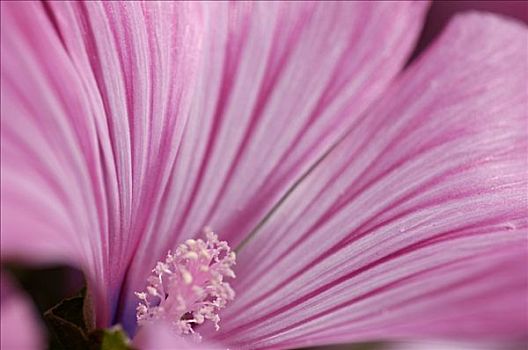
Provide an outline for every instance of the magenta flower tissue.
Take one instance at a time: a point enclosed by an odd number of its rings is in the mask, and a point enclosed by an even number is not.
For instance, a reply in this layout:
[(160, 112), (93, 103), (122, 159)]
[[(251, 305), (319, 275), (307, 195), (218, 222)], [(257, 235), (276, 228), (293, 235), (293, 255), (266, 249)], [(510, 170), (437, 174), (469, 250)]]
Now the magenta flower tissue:
[[(528, 339), (528, 31), (524, 22), (501, 15), (476, 11), (457, 14), (425, 49), (409, 62), (429, 10), (428, 2), (148, 2), (10, 2), (1, 3), (1, 165), (2, 349), (44, 349), (52, 337), (65, 348), (122, 349), (288, 349), (344, 343), (434, 339), (450, 342), (503, 344), (522, 343)], [(87, 283), (77, 308), (83, 322), (74, 326), (56, 307), (41, 318), (9, 267), (14, 263), (30, 268), (60, 264), (81, 270)]]

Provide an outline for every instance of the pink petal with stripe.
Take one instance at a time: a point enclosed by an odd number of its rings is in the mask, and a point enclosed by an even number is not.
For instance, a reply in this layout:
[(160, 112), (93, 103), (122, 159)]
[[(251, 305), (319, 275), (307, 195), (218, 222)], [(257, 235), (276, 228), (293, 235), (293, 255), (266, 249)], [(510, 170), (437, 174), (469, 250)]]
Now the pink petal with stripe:
[[(321, 3), (315, 2), (209, 3), (204, 16), (203, 60), (199, 70), (197, 92), (178, 156), (174, 164), (174, 173), (161, 205), (162, 213), (151, 230), (147, 230), (131, 269), (136, 272), (130, 276), (130, 291), (141, 289), (144, 284), (144, 277), (160, 257), (151, 252), (164, 252), (183, 239), (200, 233), (203, 226), (208, 225), (233, 247), (257, 225), (293, 184), (344, 132), (382, 91), (401, 68), (416, 38), (427, 4), (403, 2), (390, 3), (352, 2)], [(124, 310), (132, 311), (136, 300), (132, 297)]]
[(526, 87), (528, 40), (526, 26), (490, 15), (473, 14), (457, 17), (431, 49), (403, 74), (372, 109), (356, 122), (348, 135), (299, 185), (240, 251), (235, 289), (238, 295), (233, 305), (222, 314), (223, 323), (220, 332), (209, 335), (234, 347), (255, 349), (288, 348), (310, 345), (383, 339), (438, 337), (481, 339), (499, 339), (527, 336), (528, 251), (527, 246), (528, 94)]
[(2, 218), (1, 223), (1, 251), (3, 260), (23, 260), (27, 262), (66, 263), (83, 267), (91, 285), (101, 286), (92, 290), (103, 309), (108, 306), (105, 286), (109, 284), (107, 267), (108, 238), (104, 230), (105, 195), (102, 191), (103, 174), (98, 165), (100, 161), (97, 146), (97, 137), (89, 103), (85, 97), (82, 82), (47, 18), (41, 4), (26, 2), (3, 2), (1, 28), (1, 99), (1, 156), (2, 160), (1, 199)]
[(421, 25), (427, 3), (243, 3), (65, 2), (31, 3), (2, 3), (2, 216), (2, 253), (4, 258), (40, 262), (66, 262), (84, 269), (94, 298), (98, 326), (107, 326), (114, 320), (134, 325), (135, 290), (141, 290), (151, 267), (182, 239), (197, 234), (204, 224), (211, 224), (223, 239), (238, 243), (268, 212), (302, 174), (331, 146), (392, 80), (408, 56)]
[(83, 269), (94, 297), (98, 324), (108, 326), (113, 315), (126, 269), (140, 241), (141, 233), (152, 214), (155, 202), (151, 200), (168, 179), (186, 121), (196, 53), (199, 47), (198, 30), (201, 26), (199, 12), (186, 3), (169, 4), (111, 3), (26, 2), (2, 4), (2, 217), (2, 255), (3, 259), (70, 263)]

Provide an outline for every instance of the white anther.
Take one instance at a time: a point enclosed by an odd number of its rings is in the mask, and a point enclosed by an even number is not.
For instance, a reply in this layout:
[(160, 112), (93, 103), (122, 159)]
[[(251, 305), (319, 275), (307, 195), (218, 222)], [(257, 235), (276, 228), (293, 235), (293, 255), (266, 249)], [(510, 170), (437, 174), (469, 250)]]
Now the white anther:
[(185, 258), (192, 260), (197, 260), (198, 258), (198, 254), (196, 253), (197, 252), (191, 251), (185, 254)]

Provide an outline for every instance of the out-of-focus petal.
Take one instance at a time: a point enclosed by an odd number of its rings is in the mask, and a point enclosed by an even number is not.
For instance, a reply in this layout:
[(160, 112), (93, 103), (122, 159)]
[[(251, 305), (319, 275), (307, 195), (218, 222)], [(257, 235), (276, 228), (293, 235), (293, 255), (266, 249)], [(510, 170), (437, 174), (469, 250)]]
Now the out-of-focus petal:
[[(44, 258), (51, 258), (52, 262), (73, 259), (79, 253), (78, 248), (100, 248), (100, 243), (76, 232), (97, 229), (90, 226), (93, 213), (93, 198), (85, 197), (90, 184), (89, 172), (84, 161), (89, 155), (93, 132), (80, 85), (73, 68), (39, 5), (32, 3), (2, 3), (2, 72), (1, 79), (2, 107), (1, 111), (2, 151), (2, 259), (24, 258), (39, 261)], [(83, 145), (88, 148), (84, 154)]]
[(157, 325), (151, 325), (143, 327), (138, 331), (134, 339), (133, 344), (134, 347), (140, 350), (222, 350), (226, 348), (206, 342), (197, 342), (174, 335), (166, 325), (159, 324)]
[[(131, 291), (143, 288), (145, 277), (157, 260), (169, 249), (183, 239), (200, 233), (206, 224), (234, 246), (257, 225), (293, 184), (332, 145), (383, 90), (399, 71), (413, 46), (427, 6), (426, 2), (211, 2), (204, 4), (204, 33), (202, 58), (193, 106), (174, 167), (170, 185), (163, 199), (158, 224), (146, 231), (133, 269), (138, 280), (130, 282)], [(136, 300), (130, 291), (131, 300), (127, 310), (133, 311)]]
[(3, 350), (36, 350), (45, 348), (45, 340), (41, 326), (37, 318), (38, 317), (30, 302), (26, 296), (16, 289), (10, 280), (2, 273), (1, 281), (0, 320), (0, 348)]
[(456, 18), (439, 41), (394, 84), (377, 105), (358, 121), (346, 138), (301, 183), (241, 251), (237, 260), (236, 300), (222, 315), (222, 327), (216, 339), (245, 348), (297, 347), (303, 345), (412, 337), (444, 336), (481, 339), (525, 336), (527, 329), (527, 213), (528, 90), (526, 84), (528, 43), (526, 27), (494, 16), (473, 14)]

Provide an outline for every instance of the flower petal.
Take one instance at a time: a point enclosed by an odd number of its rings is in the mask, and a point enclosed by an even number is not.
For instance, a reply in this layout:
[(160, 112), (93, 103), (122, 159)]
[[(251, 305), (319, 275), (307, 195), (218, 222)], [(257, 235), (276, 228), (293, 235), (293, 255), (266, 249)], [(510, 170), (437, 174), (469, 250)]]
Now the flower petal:
[(137, 333), (134, 339), (133, 344), (134, 347), (140, 350), (172, 350), (176, 349), (181, 350), (219, 350), (226, 349), (219, 346), (208, 343), (197, 343), (186, 339), (180, 336), (174, 335), (167, 325), (161, 324), (153, 325), (142, 327), (140, 329)]
[[(401, 2), (261, 2), (204, 3), (204, 31), (202, 59), (192, 109), (176, 161), (170, 185), (164, 195), (158, 222), (146, 232), (132, 269), (136, 272), (131, 278), (128, 295), (132, 297), (126, 309), (132, 312), (136, 301), (131, 291), (143, 288), (145, 276), (158, 260), (181, 240), (200, 233), (207, 224), (233, 247), (258, 224), (294, 183), (328, 149), (383, 90), (402, 67), (418, 33), (427, 3)], [(345, 106), (344, 101), (352, 101), (354, 106)]]
[(98, 326), (108, 326), (118, 304), (120, 289), (130, 262), (147, 224), (153, 218), (169, 176), (188, 114), (189, 92), (193, 91), (192, 78), (200, 41), (197, 36), (201, 23), (196, 6), (185, 3), (144, 3), (86, 2), (12, 3), (2, 3), (2, 217), (2, 250), (3, 258), (50, 262), (57, 261), (73, 264), (85, 271), (94, 300)]
[[(2, 197), (14, 219), (7, 224), (9, 251), (44, 258), (67, 259), (86, 266), (89, 284), (111, 294), (100, 303), (95, 295), (99, 325), (106, 325), (117, 307), (122, 283), (130, 284), (122, 294), (130, 296), (157, 259), (175, 244), (179, 231), (191, 236), (207, 222), (218, 225), (232, 240), (240, 240), (318, 157), (340, 137), (353, 120), (344, 110), (343, 100), (354, 99), (356, 117), (381, 92), (402, 65), (416, 37), (426, 4), (408, 3), (386, 4), (369, 3), (207, 4), (181, 3), (54, 2), (4, 5), (16, 15), (2, 26), (7, 42), (2, 44), (6, 57), (5, 99), (10, 104), (2, 110), (2, 122), (24, 141), (8, 140), (6, 150), (9, 194)], [(33, 235), (39, 238), (26, 249), (19, 242), (30, 235), (24, 232), (45, 221)], [(25, 224), (19, 223), (29, 207), (32, 213)], [(43, 130), (61, 145), (52, 147)], [(129, 266), (137, 248), (141, 247), (134, 266)], [(134, 271), (130, 283), (126, 282), (127, 271)], [(25, 113), (21, 121), (15, 121), (15, 113)], [(67, 106), (58, 111), (56, 99)], [(50, 106), (40, 114), (36, 106)], [(42, 166), (33, 158), (46, 159)], [(287, 134), (279, 132), (288, 124)], [(195, 72), (200, 74), (195, 88)], [(18, 61), (20, 54), (29, 58)]]
[[(180, 230), (183, 236), (195, 235), (205, 225), (210, 225), (234, 246), (254, 227), (295, 181), (329, 148), (384, 89), (401, 68), (417, 36), (427, 3), (313, 2), (288, 2), (284, 3), (228, 3), (208, 4), (204, 21), (211, 25), (205, 29), (203, 60), (192, 115), (185, 133), (184, 143), (176, 163), (174, 182), (169, 196), (179, 199), (167, 203), (176, 217), (167, 216), (165, 221)], [(345, 111), (345, 101), (355, 103), (353, 112)]]
[(202, 21), (199, 6), (184, 2), (52, 2), (50, 11), (66, 49), (82, 78), (96, 113), (94, 117), (100, 144), (108, 204), (108, 225), (110, 253), (118, 275), (126, 271), (138, 245), (143, 244), (142, 237), (156, 219), (169, 177), (173, 172), (173, 165), (187, 119), (191, 102), (190, 97), (195, 91), (193, 82), (200, 49)]
[(388, 338), (440, 336), (488, 338), (526, 336), (528, 278), (526, 271), (528, 222), (526, 216), (527, 203), (528, 93), (526, 86), (528, 40), (525, 26), (489, 15), (457, 16), (438, 42), (397, 81), (374, 108), (358, 121), (346, 138), (301, 183), (241, 251), (237, 260), (236, 301), (221, 315), (223, 323), (218, 339), (243, 348), (288, 348), (306, 345)]
[(21, 349), (28, 350), (44, 349), (45, 341), (42, 329), (37, 318), (38, 317), (30, 302), (27, 297), (17, 290), (9, 279), (2, 272), (1, 283), (1, 297), (0, 328), (1, 326), (0, 348), (6, 350), (17, 350)]
[[(72, 67), (39, 6), (33, 3), (2, 3), (2, 137), (2, 258), (16, 258), (19, 254), (35, 259), (48, 255), (56, 259), (72, 258), (63, 245), (71, 249), (77, 238), (74, 232), (75, 224), (72, 219), (77, 219), (79, 211), (83, 210), (83, 216), (90, 218), (90, 208), (85, 207), (82, 198), (84, 189), (89, 179), (81, 172), (86, 170), (81, 145), (84, 140), (89, 147), (92, 128), (89, 122), (74, 116), (86, 114), (86, 105), (70, 91), (81, 88)], [(78, 122), (87, 129), (83, 139), (78, 139), (73, 122)]]
[[(102, 174), (92, 113), (81, 82), (70, 60), (46, 15), (42, 4), (30, 2), (3, 2), (1, 28), (1, 153), (2, 157), (1, 202), (2, 213), (1, 228), (2, 260), (23, 260), (27, 262), (68, 263), (84, 269), (90, 282), (97, 280), (100, 287), (94, 294), (105, 294), (106, 277), (104, 266), (108, 245), (104, 228), (104, 217), (105, 203), (102, 188)], [(102, 298), (99, 305), (107, 305)]]

